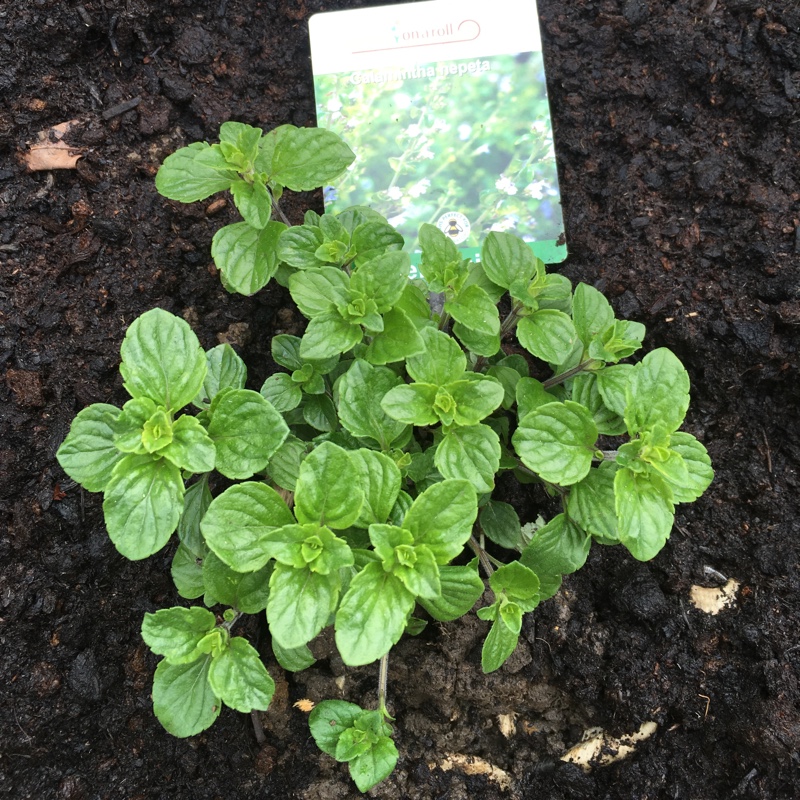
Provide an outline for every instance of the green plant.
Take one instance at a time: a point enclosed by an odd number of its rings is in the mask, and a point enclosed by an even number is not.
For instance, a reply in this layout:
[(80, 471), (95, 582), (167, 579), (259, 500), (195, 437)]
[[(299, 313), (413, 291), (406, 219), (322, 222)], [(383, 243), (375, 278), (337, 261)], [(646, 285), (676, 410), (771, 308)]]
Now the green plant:
[[(246, 365), (227, 344), (204, 351), (186, 322), (158, 308), (133, 321), (123, 341), (121, 371), (130, 400), (121, 408), (99, 403), (80, 411), (57, 455), (65, 471), (88, 490), (104, 492), (103, 508), (110, 537), (123, 556), (140, 560), (158, 551), (178, 531), (172, 573), (179, 595), (206, 605), (147, 613), (141, 635), (162, 660), (155, 671), (154, 711), (168, 732), (188, 737), (210, 726), (224, 704), (241, 711), (266, 710), (275, 687), (252, 645), (230, 632), (242, 615), (266, 612), (274, 655), (287, 670), (303, 670), (315, 661), (308, 644), (331, 624), (343, 663), (353, 666), (380, 661), (379, 708), (372, 712), (339, 700), (320, 703), (310, 718), (312, 733), (323, 751), (346, 763), (363, 791), (388, 775), (397, 759), (386, 707), (387, 654), (405, 631), (418, 632), (425, 623), (413, 615), (418, 605), (434, 620), (449, 621), (468, 613), (486, 591), (478, 567), (489, 577), (489, 601), (477, 614), (491, 623), (481, 662), (486, 673), (498, 669), (515, 649), (525, 614), (558, 591), (563, 576), (581, 568), (592, 544), (622, 544), (639, 561), (654, 558), (670, 536), (675, 505), (699, 498), (714, 476), (703, 444), (680, 429), (689, 404), (689, 376), (672, 352), (657, 348), (635, 364), (618, 363), (638, 350), (645, 331), (640, 323), (616, 319), (610, 304), (596, 289), (547, 272), (525, 243), (507, 232), (488, 235), (478, 263), (461, 259), (451, 240), (434, 226), (421, 227), (421, 280), (412, 281), (402, 239), (383, 218), (366, 208), (351, 208), (335, 216), (307, 212), (303, 225), (291, 227), (269, 220), (283, 187), (306, 189), (331, 178), (349, 162), (349, 150), (331, 133), (283, 127), (266, 135), (247, 125), (225, 123), (219, 145), (194, 144), (167, 158), (156, 180), (161, 192), (185, 202), (230, 189), (245, 221), (218, 231), (213, 252), (229, 291), (257, 291), (274, 273), (310, 322), (302, 338), (282, 334), (272, 340), (273, 359), (286, 370), (270, 376), (258, 392), (248, 390)], [(512, 506), (491, 496), (499, 472), (509, 472), (560, 503), (561, 512), (531, 533)], [(514, 334), (528, 355), (504, 352)], [(236, 482), (219, 492), (214, 472)], [(440, 294), (441, 313), (431, 310), (432, 295)], [(227, 606), (219, 619), (206, 608)]]

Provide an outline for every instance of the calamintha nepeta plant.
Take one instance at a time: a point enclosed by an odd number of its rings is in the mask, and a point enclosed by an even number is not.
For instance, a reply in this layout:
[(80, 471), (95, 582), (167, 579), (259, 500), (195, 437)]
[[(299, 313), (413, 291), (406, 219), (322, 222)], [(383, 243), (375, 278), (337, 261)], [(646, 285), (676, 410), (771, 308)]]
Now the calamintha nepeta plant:
[[(386, 704), (387, 655), (405, 631), (419, 632), (418, 606), (433, 620), (451, 621), (469, 612), (486, 590), (479, 568), (488, 576), (489, 600), (477, 614), (492, 623), (481, 654), (484, 672), (497, 670), (515, 650), (524, 615), (558, 591), (563, 576), (583, 566), (592, 543), (623, 545), (639, 561), (654, 558), (670, 536), (675, 505), (698, 499), (714, 477), (706, 450), (692, 435), (679, 431), (689, 404), (689, 376), (669, 350), (653, 350), (637, 363), (619, 363), (640, 349), (644, 326), (620, 319), (596, 289), (548, 272), (523, 241), (508, 233), (489, 233), (477, 262), (461, 259), (453, 242), (434, 225), (421, 226), (421, 279), (412, 280), (402, 237), (377, 213), (358, 206), (334, 216), (308, 212), (299, 227), (271, 219), (284, 188), (306, 191), (334, 179), (354, 158), (348, 147), (330, 132), (283, 126), (266, 134), (243, 123), (224, 123), (218, 144), (195, 143), (167, 157), (155, 181), (161, 194), (186, 203), (230, 190), (244, 221), (224, 227), (214, 237), (212, 253), (228, 290), (252, 295), (274, 277), (286, 286), (308, 323), (304, 336), (277, 335), (272, 340), (273, 360), (287, 371), (270, 375), (258, 392), (246, 388), (247, 366), (228, 344), (204, 352), (187, 322), (154, 308), (130, 324), (121, 348), (121, 371), (130, 400), (121, 408), (97, 403), (79, 412), (57, 456), (66, 473), (89, 491), (103, 492), (106, 527), (117, 549), (129, 559), (143, 559), (162, 549), (177, 530), (172, 572), (179, 596), (205, 605), (169, 608), (145, 615), (141, 636), (159, 657), (153, 688), (154, 713), (175, 736), (192, 736), (211, 725), (224, 704), (243, 712), (268, 709), (275, 687), (254, 646), (231, 632), (241, 615), (266, 612), (274, 654), (284, 669), (301, 670), (315, 662), (308, 644), (329, 625), (345, 665), (380, 663), (379, 709), (367, 710), (343, 701), (322, 701), (310, 715), (311, 732), (322, 751), (347, 764), (359, 789), (366, 790), (390, 774), (398, 757)], [(497, 474), (506, 471), (561, 501), (561, 512), (531, 533), (511, 506), (492, 497)], [(503, 351), (514, 335), (529, 357)]]

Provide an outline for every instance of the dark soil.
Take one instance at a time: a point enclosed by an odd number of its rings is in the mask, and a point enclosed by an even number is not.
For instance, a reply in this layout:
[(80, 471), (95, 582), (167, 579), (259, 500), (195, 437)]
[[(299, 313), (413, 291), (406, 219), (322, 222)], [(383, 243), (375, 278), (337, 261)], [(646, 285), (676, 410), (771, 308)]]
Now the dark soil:
[[(489, 677), (480, 673), (479, 652), (487, 625), (471, 617), (403, 642), (392, 656), (390, 697), (401, 755), (396, 773), (373, 793), (381, 798), (800, 798), (800, 661), (798, 343), (800, 304), (800, 4), (793, 0), (539, 0), (570, 251), (563, 272), (606, 291), (620, 315), (648, 325), (648, 346), (672, 347), (692, 375), (693, 395), (687, 429), (704, 441), (715, 463), (717, 479), (699, 503), (680, 508), (671, 542), (651, 564), (637, 564), (620, 549), (594, 547), (587, 565), (525, 624), (523, 643), (507, 667)], [(75, 413), (91, 402), (123, 402), (117, 352), (127, 325), (139, 314), (157, 305), (190, 319), (205, 346), (231, 340), (247, 360), (254, 389), (270, 370), (269, 336), (301, 325), (283, 290), (272, 287), (250, 299), (225, 294), (209, 258), (210, 236), (234, 211), (172, 204), (156, 195), (152, 178), (162, 157), (191, 140), (215, 138), (220, 123), (230, 118), (262, 126), (315, 122), (306, 23), (315, 11), (361, 4), (320, 0), (96, 0), (3, 3), (0, 16), (0, 639), (0, 795), (11, 798), (294, 798), (329, 800), (357, 795), (344, 768), (317, 752), (295, 700), (340, 697), (375, 702), (376, 669), (344, 669), (333, 657), (296, 676), (284, 674), (260, 645), (278, 687), (275, 704), (263, 717), (268, 744), (258, 747), (249, 717), (227, 710), (207, 733), (184, 741), (167, 735), (152, 715), (149, 693), (155, 661), (138, 636), (143, 613), (176, 603), (168, 550), (144, 562), (130, 563), (116, 553), (103, 528), (100, 498), (71, 485), (53, 458)], [(591, 726), (629, 734), (651, 719), (659, 729), (626, 760), (585, 773), (559, 758)], [(68, 141), (86, 151), (76, 170), (28, 173), (17, 159), (39, 131), (72, 118), (81, 124)], [(714, 586), (717, 573), (740, 581), (733, 606), (712, 617), (695, 609), (688, 598), (692, 584)], [(509, 793), (490, 778), (439, 767), (453, 753), (480, 757), (511, 775)], [(295, 221), (320, 198), (297, 197), (285, 207)], [(504, 737), (498, 716), (517, 714)], [(256, 620), (245, 632), (256, 642)]]

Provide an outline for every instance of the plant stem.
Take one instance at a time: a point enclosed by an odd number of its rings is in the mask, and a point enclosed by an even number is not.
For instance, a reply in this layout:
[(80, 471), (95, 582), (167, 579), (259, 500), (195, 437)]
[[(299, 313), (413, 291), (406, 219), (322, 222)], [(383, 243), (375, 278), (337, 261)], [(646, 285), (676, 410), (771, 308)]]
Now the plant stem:
[(286, 225), (291, 227), (291, 223), (280, 207), (277, 201), (273, 197), (272, 204), (273, 210), (278, 214), (281, 219)]
[(514, 329), (519, 318), (519, 312), (524, 308), (524, 304), (517, 300), (513, 300), (512, 307), (509, 313), (501, 325), (500, 334), (501, 339), (507, 334)]
[(487, 554), (473, 535), (470, 537), (469, 546), (478, 557), (481, 565), (488, 578), (490, 578), (494, 572), (494, 568)]
[(598, 363), (595, 359), (587, 359), (587, 360), (566, 371), (547, 380), (542, 383), (543, 387), (547, 389), (563, 382)]
[(386, 707), (386, 700), (388, 681), (388, 652), (380, 660), (379, 665), (378, 692), (379, 710), (383, 716), (391, 718)]

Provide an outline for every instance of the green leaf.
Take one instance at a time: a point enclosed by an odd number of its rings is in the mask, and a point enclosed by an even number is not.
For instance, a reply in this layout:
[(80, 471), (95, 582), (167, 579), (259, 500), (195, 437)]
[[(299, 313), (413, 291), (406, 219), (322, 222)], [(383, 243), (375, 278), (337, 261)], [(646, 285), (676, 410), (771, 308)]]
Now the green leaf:
[(125, 457), (114, 445), (114, 427), (121, 413), (119, 408), (106, 404), (96, 403), (80, 411), (72, 422), (68, 435), (56, 453), (57, 460), (68, 476), (83, 486), (87, 491), (96, 492), (105, 490), (111, 478), (113, 469)]
[(367, 752), (351, 760), (348, 765), (350, 774), (360, 792), (366, 792), (386, 778), (393, 771), (398, 759), (398, 751), (392, 739), (388, 737), (381, 737), (377, 742), (373, 744)]
[(435, 226), (427, 223), (421, 226), (419, 232), (419, 242), (422, 252), (419, 270), (432, 292), (443, 292), (449, 282), (449, 276), (460, 277), (461, 267), (461, 258), (455, 245), (451, 239)]
[(243, 637), (234, 637), (220, 655), (213, 658), (208, 675), (208, 682), (213, 692), (220, 697), (225, 704), (238, 711), (245, 713), (255, 710), (265, 711), (269, 706), (275, 691), (275, 684), (263, 664), (256, 650)]
[(316, 660), (309, 649), (306, 645), (296, 648), (287, 649), (282, 647), (274, 638), (272, 641), (272, 649), (276, 659), (282, 668), (290, 672), (297, 672), (305, 670), (316, 662)]
[(208, 678), (212, 659), (210, 655), (188, 664), (171, 664), (166, 660), (162, 660), (156, 668), (152, 692), (154, 713), (166, 730), (177, 738), (185, 738), (196, 734), (210, 727), (220, 713), (222, 703), (211, 688)]
[(253, 162), (258, 155), (260, 142), (262, 135), (262, 129), (234, 121), (227, 121), (220, 126), (220, 143), (227, 143), (234, 146), (241, 154), (247, 162)]
[(126, 389), (133, 398), (146, 397), (171, 411), (176, 411), (190, 403), (200, 390), (207, 372), (206, 357), (195, 334), (185, 321), (157, 307), (136, 318), (129, 328), (121, 346), (121, 362), (120, 369)]
[(499, 616), (494, 621), (482, 649), (481, 662), (483, 672), (488, 674), (500, 668), (513, 653), (518, 643), (518, 633), (510, 629)]
[(322, 394), (318, 395), (307, 395), (302, 408), (303, 417), (307, 424), (319, 431), (326, 432), (334, 431), (338, 426), (338, 417), (332, 400), (326, 395)]
[(171, 564), (171, 576), (178, 592), (181, 597), (192, 600), (202, 596), (206, 591), (203, 579), (202, 564), (190, 549), (181, 543), (176, 551)]
[(362, 264), (353, 273), (351, 281), (352, 291), (361, 292), (368, 298), (372, 299), (376, 302), (379, 313), (385, 313), (398, 302), (407, 283), (410, 269), (410, 260), (407, 253), (400, 251), (395, 251), (378, 256)]
[(184, 485), (179, 468), (164, 459), (155, 460), (149, 455), (129, 455), (122, 459), (114, 469), (111, 479), (105, 491), (103, 508), (107, 530), (112, 541), (120, 553), (131, 560), (139, 560), (154, 554), (165, 545), (176, 528), (183, 509)]
[(529, 245), (520, 238), (509, 233), (495, 232), (490, 232), (483, 244), (481, 251), (481, 264), (486, 274), (492, 282), (507, 289), (515, 282), (530, 282), (535, 275), (545, 272), (543, 266), (538, 263)]
[(380, 563), (372, 562), (364, 567), (353, 579), (340, 604), (335, 623), (337, 648), (345, 664), (349, 666), (357, 666), (371, 663), (386, 654), (402, 635), (408, 618), (414, 607), (414, 597), (397, 577), (385, 572)]
[(384, 454), (363, 448), (349, 453), (353, 471), (357, 479), (356, 484), (364, 489), (364, 502), (355, 526), (365, 528), (374, 523), (385, 523), (389, 517), (399, 494), (401, 483), (401, 474), (393, 459)]
[(306, 454), (307, 444), (296, 437), (290, 435), (272, 457), (269, 462), (267, 471), (272, 480), (279, 486), (288, 491), (294, 492), (300, 465)]
[(212, 416), (208, 432), (216, 448), (216, 469), (228, 478), (245, 479), (264, 469), (271, 456), (276, 452), (288, 435), (288, 427), (281, 416), (268, 401), (255, 391), (241, 389), (228, 390), (212, 408)]
[(423, 340), (425, 349), (420, 353), (407, 359), (406, 368), (410, 377), (416, 382), (431, 384), (435, 386), (444, 386), (462, 378), (466, 370), (467, 361), (464, 353), (455, 341), (445, 333), (429, 327), (422, 330), (420, 334)]
[(323, 267), (318, 269), (311, 269), (293, 274), (290, 279), (290, 292), (294, 301), (300, 310), (307, 318), (311, 319), (334, 312), (338, 306), (346, 306), (350, 301), (350, 280), (346, 274), (339, 269), (330, 267)]
[(386, 394), (381, 402), (381, 407), (388, 416), (402, 423), (420, 426), (435, 424), (439, 419), (433, 408), (437, 392), (437, 387), (431, 384), (415, 383), (413, 384), (402, 384), (393, 388)]
[(438, 564), (443, 565), (448, 563), (460, 553), (472, 532), (472, 527), (477, 515), (477, 498), (475, 490), (471, 483), (463, 480), (448, 480), (432, 485), (416, 498), (404, 518), (403, 527), (413, 535), (416, 544), (427, 544), (434, 554)]
[(222, 280), (227, 290), (248, 296), (252, 295), (264, 287), (275, 273), (280, 263), (277, 250), (277, 244), (281, 233), (287, 228), (282, 222), (270, 221), (261, 229), (254, 228), (245, 222), (228, 225), (219, 229), (212, 239), (211, 252), (215, 264), (222, 274)]
[(615, 544), (619, 542), (614, 491), (614, 478), (617, 467), (613, 462), (602, 462), (599, 468), (591, 469), (585, 478), (572, 487), (568, 499), (567, 509), (571, 518), (603, 544)]
[(606, 407), (620, 417), (624, 417), (626, 405), (626, 388), (633, 374), (635, 367), (631, 364), (619, 364), (605, 367), (597, 373), (597, 386)]
[(202, 388), (193, 401), (194, 405), (201, 409), (208, 408), (212, 400), (220, 390), (227, 388), (239, 389), (244, 388), (247, 376), (247, 366), (228, 343), (217, 346), (206, 352), (207, 371)]
[(676, 431), (683, 421), (689, 404), (689, 376), (678, 358), (671, 351), (661, 348), (648, 353), (641, 362), (636, 365), (626, 387), (626, 398), (625, 421), (631, 436), (650, 429), (660, 422), (670, 432)]
[(474, 284), (464, 288), (454, 299), (444, 303), (444, 311), (450, 314), (455, 321), (477, 333), (486, 336), (494, 336), (499, 334), (500, 330), (499, 312), (495, 303), (483, 288)]
[(501, 348), (501, 344), (499, 335), (488, 335), (480, 333), (456, 322), (453, 326), (453, 333), (469, 351), (477, 355), (489, 358), (499, 352)]
[[(404, 238), (390, 225), (382, 219), (364, 222), (355, 227), (352, 234), (352, 244), (357, 253), (355, 264), (359, 267), (374, 258), (388, 252), (399, 250), (403, 247)], [(408, 262), (405, 277), (409, 275)]]
[(309, 360), (330, 358), (346, 352), (360, 343), (363, 337), (363, 332), (360, 325), (350, 323), (341, 317), (339, 313), (335, 311), (311, 319), (302, 340), (300, 352), (303, 358)]
[(419, 333), (413, 322), (401, 308), (395, 307), (383, 314), (384, 330), (374, 336), (363, 357), (372, 364), (380, 365), (400, 361), (415, 355), (423, 351), (424, 345)]
[(203, 562), (202, 568), (203, 580), (206, 590), (220, 603), (231, 607), (243, 613), (252, 614), (258, 613), (266, 608), (269, 594), (269, 581), (271, 574), (271, 565), (267, 565), (257, 571), (244, 573), (233, 570), (213, 553), (208, 553)]
[(550, 309), (537, 311), (529, 317), (522, 318), (518, 323), (516, 332), (518, 340), (523, 347), (535, 356), (551, 364), (561, 364), (570, 354), (577, 338), (577, 333), (570, 317), (561, 311)]
[(540, 600), (548, 599), (557, 592), (561, 582), (561, 575), (574, 573), (585, 563), (591, 544), (591, 537), (563, 514), (559, 514), (536, 532), (532, 540), (522, 553), (520, 561), (538, 576), (540, 583), (539, 592)]
[(363, 714), (363, 710), (356, 704), (338, 700), (324, 700), (315, 706), (309, 716), (309, 725), (311, 733), (319, 749), (334, 758), (339, 739), (345, 730), (353, 728), (356, 720)]
[(514, 601), (522, 611), (532, 611), (539, 602), (540, 583), (536, 573), (519, 561), (513, 561), (499, 567), (490, 578), (490, 587), (497, 596), (504, 595), (509, 599)]
[(205, 199), (215, 193), (229, 188), (238, 175), (225, 160), (220, 151), (203, 142), (196, 142), (175, 152), (166, 158), (159, 169), (155, 180), (156, 188), (163, 197), (185, 203), (189, 203)]
[[(536, 299), (539, 309), (554, 309), (570, 315), (572, 314), (572, 288), (571, 281), (564, 275), (555, 273), (545, 275), (536, 289)], [(575, 340), (577, 346), (580, 340)]]
[(595, 443), (598, 435), (596, 426), (587, 409), (571, 400), (563, 403), (551, 403), (541, 406), (521, 419), (512, 439), (516, 450), (524, 464), (538, 474), (546, 481), (564, 486), (576, 483), (585, 477), (591, 466)]
[(334, 529), (346, 529), (358, 519), (364, 499), (362, 489), (353, 486), (353, 467), (347, 451), (329, 442), (324, 442), (305, 458), (300, 468), (295, 491), (295, 513), (299, 523), (318, 523)]
[(687, 480), (679, 486), (668, 480), (673, 493), (673, 499), (675, 503), (681, 503), (692, 502), (700, 497), (710, 484), (714, 476), (710, 458), (703, 444), (690, 434), (678, 431), (672, 434), (670, 440), (670, 449), (679, 454), (682, 458), (687, 470)]
[(498, 435), (486, 425), (479, 424), (466, 427), (453, 427), (443, 437), (435, 453), (435, 465), (444, 478), (467, 480), (473, 485), (478, 493), (489, 493), (494, 487), (494, 479), (500, 463), (501, 449)]
[(278, 412), (284, 413), (292, 410), (300, 404), (303, 396), (301, 388), (294, 382), (288, 373), (275, 373), (267, 378), (260, 390), (260, 394), (271, 403)]
[(215, 465), (215, 447), (206, 430), (195, 417), (184, 415), (177, 419), (172, 428), (172, 441), (159, 451), (159, 455), (164, 457), (183, 470), (192, 473), (202, 473), (212, 471)]
[(386, 367), (375, 367), (361, 359), (356, 359), (338, 382), (338, 408), (339, 420), (344, 428), (356, 437), (372, 439), (385, 451), (406, 429), (406, 425), (390, 417), (381, 407), (381, 402), (387, 393), (401, 382), (400, 377)]
[(241, 179), (233, 182), (231, 190), (235, 204), (245, 222), (253, 228), (259, 230), (264, 229), (270, 221), (272, 206), (272, 198), (265, 185), (257, 181), (249, 182)]
[(351, 149), (333, 132), (316, 128), (294, 128), (287, 135), (280, 137), (276, 143), (272, 156), (272, 168), (269, 180), (295, 191), (310, 191), (334, 180), (353, 162), (355, 156)]
[(207, 550), (206, 545), (200, 530), (200, 524), (212, 500), (212, 496), (209, 490), (207, 480), (202, 479), (186, 488), (184, 495), (184, 505), (177, 529), (178, 536), (181, 543), (188, 548), (195, 558), (203, 558)]
[(503, 388), (504, 394), (502, 403), (503, 409), (510, 410), (516, 401), (516, 389), (521, 377), (520, 373), (516, 370), (510, 367), (499, 365), (494, 365), (488, 369), (486, 374), (499, 382)]
[(504, 397), (504, 390), (500, 383), (490, 377), (472, 373), (469, 380), (456, 381), (445, 387), (450, 393), (455, 401), (454, 419), (455, 425), (470, 426), (476, 425), (482, 420), (501, 405)]
[(272, 530), (294, 523), (294, 517), (278, 493), (272, 488), (260, 483), (249, 482), (230, 487), (212, 501), (201, 523), (202, 532), (209, 547), (227, 565), (240, 572), (253, 572), (262, 568), (269, 559), (262, 541)]
[(267, 613), (271, 634), (283, 648), (290, 649), (298, 648), (312, 640), (326, 625), (339, 597), (340, 580), (337, 572), (325, 575), (311, 571), (307, 568), (297, 569), (277, 563), (270, 581), (270, 592)]
[(324, 263), (315, 254), (324, 240), (323, 234), (318, 227), (309, 225), (288, 227), (281, 234), (278, 244), (278, 256), (280, 260), (298, 269), (309, 269), (323, 267)]
[(572, 400), (587, 408), (590, 412), (600, 434), (614, 436), (621, 435), (626, 432), (625, 422), (622, 417), (607, 407), (600, 392), (596, 373), (581, 373), (574, 377), (572, 384)]
[(515, 549), (521, 544), (521, 524), (516, 511), (510, 504), (494, 500), (490, 500), (481, 510), (479, 516), (479, 523), (482, 531), (493, 542), (507, 549)]
[(417, 286), (408, 282), (405, 287), (400, 299), (394, 307), (405, 312), (405, 313), (419, 331), (425, 328), (432, 326), (431, 313), (431, 309), (428, 303), (427, 295)]
[(557, 400), (556, 396), (547, 391), (542, 383), (532, 378), (524, 377), (519, 380), (516, 390), (516, 398), (518, 410), (518, 417), (521, 420), (533, 411), (544, 405), (551, 403)]
[(589, 284), (579, 283), (574, 292), (573, 299), (573, 321), (577, 332), (584, 346), (588, 347), (591, 341), (605, 330), (614, 322), (615, 315), (611, 306), (603, 294)]
[(216, 627), (216, 619), (213, 613), (201, 607), (183, 608), (179, 606), (145, 614), (141, 629), (142, 638), (154, 654), (164, 656), (169, 663), (176, 664), (189, 663), (198, 659), (203, 653), (197, 648), (203, 638)]
[(440, 621), (449, 621), (457, 619), (470, 611), (483, 593), (485, 588), (483, 582), (475, 569), (469, 566), (439, 566), (440, 596), (431, 599), (418, 598), (418, 602), (426, 609), (431, 616)]
[(615, 475), (614, 488), (618, 521), (619, 539), (637, 560), (646, 561), (655, 557), (664, 546), (670, 535), (674, 520), (674, 509), (671, 490), (663, 480), (654, 475), (649, 476), (637, 474), (626, 468), (620, 468)]

